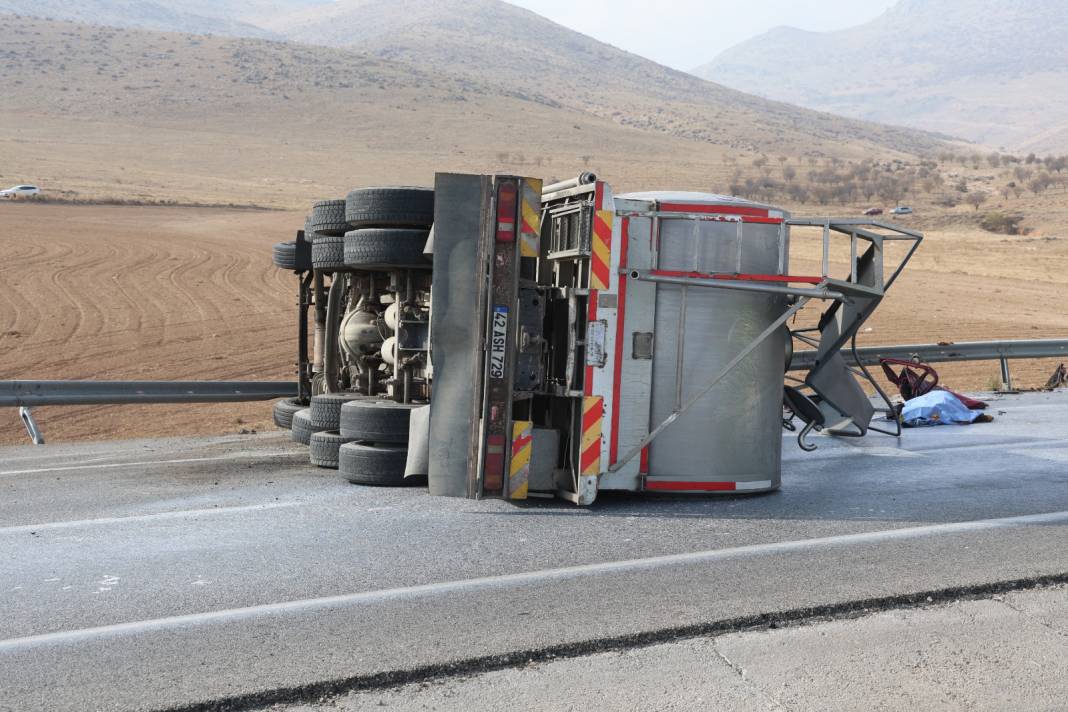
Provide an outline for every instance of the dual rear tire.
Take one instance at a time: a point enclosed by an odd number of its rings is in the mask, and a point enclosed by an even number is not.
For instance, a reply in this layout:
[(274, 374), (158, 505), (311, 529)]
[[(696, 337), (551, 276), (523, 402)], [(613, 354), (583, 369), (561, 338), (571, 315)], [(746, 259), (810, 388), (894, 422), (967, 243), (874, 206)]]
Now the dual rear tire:
[(355, 484), (379, 486), (400, 486), (425, 483), (425, 478), (405, 476), (408, 453), (409, 428), (411, 411), (419, 405), (399, 404), (392, 401), (367, 399), (344, 404), (341, 409), (340, 436), (350, 441), (339, 448), (339, 472), (350, 482)]

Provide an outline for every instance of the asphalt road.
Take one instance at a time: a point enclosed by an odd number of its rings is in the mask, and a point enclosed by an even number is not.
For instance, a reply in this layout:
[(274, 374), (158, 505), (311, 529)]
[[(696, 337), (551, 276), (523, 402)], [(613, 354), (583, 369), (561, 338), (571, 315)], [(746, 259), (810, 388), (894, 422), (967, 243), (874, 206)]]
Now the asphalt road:
[(505, 503), (431, 498), (422, 490), (361, 489), (305, 464), (305, 452), (280, 436), (0, 448), (0, 710), (161, 709), (242, 697), (248, 704), (314, 696), (351, 685), (401, 682), (554, 654), (572, 655), (690, 632), (727, 631), (769, 618), (841, 613), (857, 606), (889, 606), (916, 593), (1068, 574), (1068, 392), (1010, 397), (993, 403), (996, 423), (909, 431), (901, 442), (876, 434), (862, 440), (817, 439), (821, 450), (805, 455), (787, 439), (783, 490), (772, 495), (689, 499), (606, 496), (588, 510), (560, 502)]

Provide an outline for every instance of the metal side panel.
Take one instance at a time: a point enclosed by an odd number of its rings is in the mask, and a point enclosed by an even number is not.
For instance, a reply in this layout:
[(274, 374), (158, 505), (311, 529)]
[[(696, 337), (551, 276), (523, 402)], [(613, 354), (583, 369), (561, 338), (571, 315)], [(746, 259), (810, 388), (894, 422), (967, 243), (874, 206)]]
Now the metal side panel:
[[(619, 314), (621, 318), (613, 342), (614, 376), (615, 382), (609, 405), (609, 457), (604, 470), (608, 470), (626, 453), (636, 447), (649, 432), (655, 326), (656, 285), (618, 274)], [(654, 268), (654, 220), (649, 217), (617, 217), (621, 230), (620, 271), (625, 272), (631, 269), (650, 269)], [(601, 476), (599, 489), (640, 490), (643, 458), (635, 458), (615, 472), (607, 471)]]
[(438, 174), (435, 179), (434, 276), (432, 287), (431, 357), (434, 367), (429, 453), (429, 490), (432, 495), (463, 497), (469, 496), (469, 473), (474, 465), (471, 447), (479, 420), (477, 414), (481, 399), (477, 384), (481, 382), (483, 325), (477, 315), (483, 313), (486, 288), (479, 250), (481, 226), (485, 224), (484, 215), (490, 210), (491, 182), (487, 177), (474, 175)]
[[(781, 418), (784, 336), (781, 331), (768, 338), (649, 445), (649, 475), (679, 482), (718, 483), (759, 483), (759, 489), (773, 489), (779, 485), (781, 462)], [(656, 325), (652, 385), (652, 427), (656, 427), (704, 388), (706, 382), (752, 343), (785, 310), (785, 297), (662, 284), (656, 288)], [(669, 219), (660, 221), (657, 269), (670, 271), (735, 272), (741, 264), (741, 255), (746, 255), (746, 265), (760, 273), (773, 274), (779, 269), (778, 227), (761, 224)], [(758, 249), (746, 252), (750, 237), (756, 238)]]

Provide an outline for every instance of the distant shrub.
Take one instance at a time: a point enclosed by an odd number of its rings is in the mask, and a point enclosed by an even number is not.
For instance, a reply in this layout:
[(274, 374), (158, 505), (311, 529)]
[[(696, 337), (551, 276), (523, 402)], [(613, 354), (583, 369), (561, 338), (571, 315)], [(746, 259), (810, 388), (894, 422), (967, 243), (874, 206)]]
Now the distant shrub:
[(999, 234), (1014, 235), (1019, 234), (1020, 230), (1019, 224), (1023, 220), (1023, 216), (1019, 215), (1012, 215), (995, 211), (984, 215), (980, 221), (980, 227), (986, 231)]

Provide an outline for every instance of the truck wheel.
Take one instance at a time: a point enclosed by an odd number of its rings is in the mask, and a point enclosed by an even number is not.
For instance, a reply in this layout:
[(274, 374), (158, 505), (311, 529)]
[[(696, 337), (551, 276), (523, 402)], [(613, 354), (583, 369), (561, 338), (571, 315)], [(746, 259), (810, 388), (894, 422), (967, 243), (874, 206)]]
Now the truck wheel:
[(369, 399), (345, 404), (341, 409), (339, 430), (346, 438), (373, 443), (391, 443), (408, 445), (410, 414), (413, 409), (426, 404), (401, 404), (391, 401)]
[(314, 232), (329, 236), (340, 236), (350, 229), (346, 220), (346, 200), (325, 200), (314, 203), (308, 223)]
[(291, 439), (296, 442), (306, 445), (310, 445), (311, 436), (317, 431), (312, 425), (310, 417), (312, 412), (309, 407), (296, 412), (293, 416), (292, 421)]
[(275, 403), (273, 407), (273, 418), (274, 422), (280, 429), (291, 430), (294, 414), (307, 407), (306, 404), (302, 404), (298, 398), (289, 398)]
[(407, 447), (397, 445), (384, 445), (376, 446), (355, 442), (348, 442), (339, 447), (339, 473), (353, 484), (380, 486), (401, 486), (405, 484), (404, 472), (407, 458)]
[(334, 272), (345, 268), (344, 255), (344, 236), (331, 236), (321, 235), (316, 238), (312, 245), (312, 263), (315, 270)]
[(345, 217), (351, 228), (372, 227), (412, 227), (429, 229), (433, 222), (434, 208), (434, 193), (432, 189), (415, 187), (379, 187), (353, 190), (347, 195)]
[(327, 236), (322, 233), (317, 232), (314, 227), (312, 221), (312, 216), (308, 215), (305, 220), (304, 226), (305, 238), (308, 243), (314, 243), (317, 239)]
[(336, 431), (323, 431), (312, 434), (310, 441), (310, 459), (312, 464), (321, 467), (333, 469), (339, 469), (338, 456), (340, 446), (349, 441), (345, 439)]
[(427, 268), (431, 266), (423, 252), (430, 232), (422, 229), (389, 229), (367, 228), (348, 232), (344, 238), (344, 262), (350, 268), (370, 270), (380, 270), (398, 268)]
[(339, 430), (341, 409), (346, 403), (357, 402), (362, 399), (366, 399), (369, 397), (360, 393), (344, 392), (318, 395), (313, 396), (311, 400), (309, 421), (317, 431), (334, 431)]
[(277, 268), (300, 272), (312, 270), (312, 260), (310, 246), (306, 242), (301, 250), (295, 240), (275, 244), (273, 250), (273, 262)]

